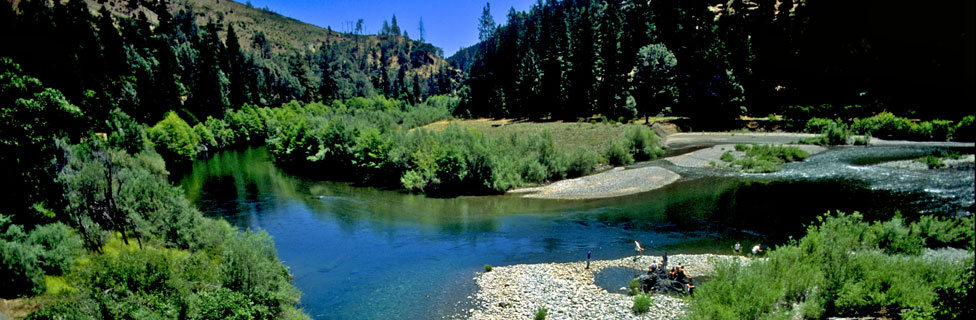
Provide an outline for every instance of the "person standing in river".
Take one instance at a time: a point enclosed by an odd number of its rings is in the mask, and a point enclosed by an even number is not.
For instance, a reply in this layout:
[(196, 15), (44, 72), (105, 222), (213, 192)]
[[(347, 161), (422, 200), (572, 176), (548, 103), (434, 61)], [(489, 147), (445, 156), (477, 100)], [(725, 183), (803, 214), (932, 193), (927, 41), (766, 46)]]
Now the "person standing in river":
[(636, 240), (634, 241), (635, 245), (635, 253), (634, 261), (637, 261), (642, 254), (642, 253), (644, 250), (640, 245), (640, 243)]
[(661, 267), (663, 268), (667, 266), (668, 262), (668, 255), (666, 251), (665, 251), (662, 257), (661, 262)]
[(587, 258), (586, 269), (589, 269), (590, 267), (591, 254), (591, 250), (588, 250), (587, 254)]

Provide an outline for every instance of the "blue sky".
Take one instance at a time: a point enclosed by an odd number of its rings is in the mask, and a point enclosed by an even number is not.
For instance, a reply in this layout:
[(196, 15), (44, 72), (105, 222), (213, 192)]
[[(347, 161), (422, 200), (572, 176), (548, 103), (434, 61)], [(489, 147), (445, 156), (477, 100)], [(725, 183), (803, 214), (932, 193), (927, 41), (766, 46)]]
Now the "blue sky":
[[(406, 0), (396, 1), (362, 0), (355, 1), (345, 0), (250, 0), (253, 6), (259, 8), (266, 7), (280, 14), (323, 27), (331, 26), (334, 31), (347, 31), (347, 22), (355, 23), (360, 18), (364, 19), (367, 33), (376, 33), (382, 26), (384, 20), (389, 21), (395, 13), (400, 28), (407, 31), (412, 39), (419, 38), (418, 23), (422, 16), (426, 31), (425, 40), (443, 49), (446, 57), (456, 52), (460, 47), (475, 44), (478, 40), (477, 23), (486, 1), (478, 0), (436, 0), (428, 1)], [(505, 16), (512, 6), (519, 11), (527, 11), (536, 0), (492, 0), (491, 9), (496, 23), (505, 24)], [(244, 3), (248, 0), (234, 0)]]

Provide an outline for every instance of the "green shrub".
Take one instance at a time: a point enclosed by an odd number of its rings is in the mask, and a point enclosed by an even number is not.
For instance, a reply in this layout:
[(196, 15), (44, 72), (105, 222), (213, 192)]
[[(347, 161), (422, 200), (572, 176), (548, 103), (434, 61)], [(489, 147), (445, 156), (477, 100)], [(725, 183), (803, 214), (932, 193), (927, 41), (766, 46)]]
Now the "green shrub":
[[(815, 122), (812, 124), (808, 122), (808, 128), (819, 128), (821, 135), (811, 138), (801, 140), (800, 143), (809, 144), (814, 144), (826, 146), (833, 145), (842, 145), (847, 144), (852, 132), (846, 124), (836, 121), (827, 119)], [(870, 133), (866, 133), (866, 135), (870, 135)]]
[[(852, 133), (848, 126), (842, 123), (834, 123), (827, 126), (822, 132), (824, 136), (823, 145), (843, 145), (848, 143), (848, 140)], [(870, 132), (866, 132), (865, 135), (870, 135)]]
[(215, 148), (218, 146), (218, 142), (216, 141), (215, 137), (209, 129), (204, 123), (199, 123), (192, 127), (194, 132), (199, 138), (200, 144), (204, 146), (208, 149)]
[(40, 266), (48, 275), (59, 275), (68, 271), (73, 262), (82, 252), (82, 240), (73, 229), (61, 223), (54, 223), (40, 226), (30, 233), (28, 241), (40, 248), (39, 260)]
[(970, 216), (965, 218), (953, 219), (942, 219), (930, 216), (923, 216), (913, 226), (922, 237), (924, 237), (926, 245), (937, 248), (949, 246), (953, 247), (962, 248), (972, 251), (974, 247), (973, 239), (976, 239), (976, 216)]
[(539, 307), (535, 313), (534, 315), (534, 319), (537, 320), (543, 320), (546, 318), (548, 310), (544, 307)]
[(493, 267), (489, 264), (485, 264), (487, 265), (484, 265), (484, 268), (485, 272), (489, 272), (492, 271)]
[(930, 169), (942, 168), (946, 166), (946, 165), (942, 158), (934, 155), (928, 155), (923, 157), (916, 160), (918, 162), (926, 165)]
[(639, 280), (635, 278), (631, 279), (628, 283), (628, 295), (634, 296), (643, 293), (642, 286)]
[(0, 240), (0, 297), (8, 299), (39, 294), (45, 291), (44, 273), (38, 260), (41, 250), (38, 246), (17, 241), (12, 241)]
[(629, 152), (629, 148), (626, 147), (623, 142), (619, 141), (613, 141), (607, 148), (604, 153), (606, 157), (610, 164), (616, 166), (629, 164), (634, 162), (634, 156)]
[[(941, 315), (972, 316), (972, 308), (960, 302), (966, 299), (972, 284), (965, 282), (972, 278), (972, 250), (961, 257), (952, 258), (918, 255), (927, 241), (925, 229), (935, 232), (944, 231), (957, 234), (972, 234), (970, 221), (963, 221), (958, 225), (940, 218), (927, 218), (926, 227), (916, 224), (906, 225), (899, 217), (885, 222), (867, 223), (859, 213), (848, 215), (840, 213), (821, 217), (816, 224), (809, 227), (805, 236), (768, 252), (767, 259), (754, 261), (747, 265), (737, 261), (716, 264), (714, 277), (699, 287), (686, 318), (693, 319), (817, 318), (871, 314), (883, 309), (901, 311), (897, 316), (921, 318), (946, 317)], [(969, 238), (960, 242), (972, 242), (972, 235), (962, 235)]]
[(976, 118), (972, 115), (967, 115), (960, 120), (955, 126), (952, 131), (952, 139), (958, 141), (972, 141), (976, 140), (976, 136), (974, 136), (974, 118)]
[(840, 119), (835, 120), (827, 118), (819, 118), (815, 117), (809, 119), (805, 125), (804, 132), (813, 133), (823, 133), (829, 126), (834, 125), (841, 123)]
[(730, 163), (735, 161), (735, 157), (731, 154), (731, 151), (726, 151), (720, 156), (720, 160), (724, 161), (725, 162)]
[(596, 153), (583, 147), (577, 147), (570, 156), (570, 161), (567, 168), (566, 175), (569, 177), (577, 177), (587, 175), (592, 171), (599, 161), (599, 158)]
[(642, 314), (646, 313), (650, 310), (651, 300), (650, 296), (645, 294), (634, 296), (632, 309), (636, 314)]
[(750, 146), (748, 145), (738, 144), (734, 147), (739, 151), (745, 151), (746, 153), (742, 158), (736, 159), (731, 155), (730, 150), (724, 153), (719, 157), (723, 161), (728, 162), (739, 167), (742, 171), (753, 173), (761, 173), (774, 172), (779, 170), (781, 164), (805, 159), (809, 154), (795, 146), (756, 145)]
[(655, 159), (663, 155), (664, 151), (659, 145), (658, 138), (654, 132), (648, 128), (643, 126), (631, 126), (625, 131), (625, 136), (629, 143), (630, 147), (630, 152), (636, 161), (643, 161)]
[(166, 117), (148, 130), (149, 138), (156, 146), (156, 150), (165, 157), (178, 162), (191, 160), (197, 155), (200, 142), (200, 138), (189, 125), (174, 112), (169, 112)]

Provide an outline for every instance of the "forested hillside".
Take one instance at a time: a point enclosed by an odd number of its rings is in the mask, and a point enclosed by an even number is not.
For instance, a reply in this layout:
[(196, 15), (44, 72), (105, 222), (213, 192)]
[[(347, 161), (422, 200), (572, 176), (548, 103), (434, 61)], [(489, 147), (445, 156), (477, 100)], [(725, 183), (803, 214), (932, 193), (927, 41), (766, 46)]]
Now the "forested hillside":
[(449, 71), (440, 49), (429, 44), (409, 39), (405, 34), (384, 30), (381, 34), (341, 33), (308, 25), (263, 9), (257, 9), (230, 1), (197, 0), (184, 2), (150, 1), (80, 1), (54, 2), (29, 0), (25, 1), (4, 1), (0, 10), (3, 30), (19, 30), (0, 35), (3, 45), (0, 55), (10, 57), (20, 64), (26, 73), (35, 76), (84, 108), (93, 110), (91, 118), (104, 119), (110, 110), (117, 108), (143, 122), (158, 121), (167, 110), (176, 110), (187, 119), (202, 120), (209, 115), (220, 115), (227, 108), (239, 108), (242, 104), (274, 105), (293, 100), (309, 102), (378, 94), (415, 101), (431, 95), (453, 90)]
[(449, 59), (459, 67), (471, 66), (464, 107), (468, 114), (483, 116), (573, 119), (599, 113), (615, 119), (663, 113), (690, 117), (700, 123), (719, 123), (745, 114), (764, 117), (790, 106), (833, 105), (838, 107), (855, 106), (865, 116), (885, 110), (926, 120), (938, 116), (956, 119), (966, 114), (959, 106), (973, 104), (974, 74), (973, 4), (966, 2), (954, 7), (904, 4), (879, 1), (781, 1), (771, 0), (689, 1), (667, 0), (639, 1), (549, 0), (539, 2), (526, 12), (509, 11), (507, 25), (496, 26), (487, 10), (480, 21), (481, 43)]

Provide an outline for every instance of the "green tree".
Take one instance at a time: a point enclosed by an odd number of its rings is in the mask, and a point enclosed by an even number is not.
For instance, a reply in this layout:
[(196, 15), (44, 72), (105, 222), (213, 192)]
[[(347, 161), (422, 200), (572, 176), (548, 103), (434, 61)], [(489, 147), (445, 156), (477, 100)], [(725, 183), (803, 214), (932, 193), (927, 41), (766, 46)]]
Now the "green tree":
[(148, 130), (149, 139), (156, 145), (156, 150), (166, 158), (177, 162), (190, 161), (196, 156), (198, 152), (199, 138), (190, 126), (174, 112), (169, 112), (164, 119), (160, 121)]
[(677, 64), (677, 60), (672, 52), (663, 44), (651, 44), (641, 48), (638, 54), (637, 70), (634, 77), (635, 82), (633, 95), (637, 100), (637, 106), (639, 114), (644, 115), (646, 124), (650, 115), (663, 111), (667, 108), (673, 106), (677, 103), (678, 93), (675, 84), (675, 68)]

